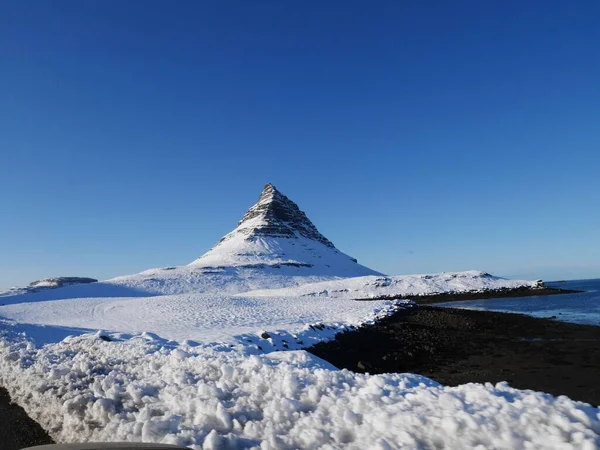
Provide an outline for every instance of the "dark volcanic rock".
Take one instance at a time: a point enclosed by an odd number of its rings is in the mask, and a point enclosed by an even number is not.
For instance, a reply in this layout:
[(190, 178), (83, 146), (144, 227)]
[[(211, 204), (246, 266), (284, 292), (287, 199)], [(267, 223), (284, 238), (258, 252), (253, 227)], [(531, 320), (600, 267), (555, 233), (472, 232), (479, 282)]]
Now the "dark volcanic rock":
[[(271, 184), (266, 184), (256, 204), (247, 211), (238, 224), (238, 231), (246, 233), (250, 239), (252, 236), (291, 237), (302, 236), (306, 238), (320, 242), (330, 248), (334, 248), (333, 243), (320, 233), (304, 212), (299, 209), (298, 205), (281, 193)], [(258, 218), (262, 220), (255, 225), (247, 228), (243, 226)]]
[(521, 389), (531, 389), (569, 397), (596, 405), (600, 405), (600, 386), (597, 381), (600, 370), (600, 327), (566, 323), (515, 314), (484, 311), (474, 311), (424, 306), (401, 310), (371, 325), (363, 326), (355, 331), (338, 334), (333, 341), (317, 344), (307, 350), (338, 367), (360, 372), (379, 373), (407, 372), (424, 375), (446, 385), (457, 385), (472, 382), (482, 383), (508, 381), (511, 386)]
[(38, 423), (29, 418), (23, 409), (17, 405), (11, 402), (10, 398), (7, 392), (4, 388), (0, 387), (0, 449), (5, 450), (15, 450), (27, 447), (54, 443), (48, 435), (41, 427)]

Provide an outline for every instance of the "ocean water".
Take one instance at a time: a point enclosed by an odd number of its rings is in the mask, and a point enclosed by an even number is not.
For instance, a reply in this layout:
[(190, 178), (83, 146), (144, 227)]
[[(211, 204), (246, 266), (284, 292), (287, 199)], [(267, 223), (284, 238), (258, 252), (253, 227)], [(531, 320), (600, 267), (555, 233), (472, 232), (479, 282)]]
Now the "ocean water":
[(549, 287), (565, 289), (582, 290), (587, 292), (576, 294), (568, 294), (509, 298), (487, 299), (445, 303), (436, 305), (455, 308), (521, 313), (536, 317), (551, 318), (562, 321), (583, 324), (600, 326), (600, 279), (592, 279), (590, 280), (577, 280), (561, 282), (552, 282), (546, 283)]

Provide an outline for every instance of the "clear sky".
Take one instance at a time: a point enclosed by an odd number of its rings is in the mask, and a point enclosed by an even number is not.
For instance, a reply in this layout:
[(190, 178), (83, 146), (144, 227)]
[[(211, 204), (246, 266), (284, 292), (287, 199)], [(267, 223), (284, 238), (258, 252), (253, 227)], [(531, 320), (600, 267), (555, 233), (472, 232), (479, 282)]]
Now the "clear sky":
[(0, 5), (0, 287), (21, 285), (41, 277), (67, 275), (107, 278), (155, 267), (190, 263), (231, 229), (269, 181), (297, 203), (336, 246), (368, 266), (392, 274), (479, 269), (502, 275), (552, 279), (600, 276), (600, 1), (409, 2), (391, 1), (53, 1), (13, 0)]

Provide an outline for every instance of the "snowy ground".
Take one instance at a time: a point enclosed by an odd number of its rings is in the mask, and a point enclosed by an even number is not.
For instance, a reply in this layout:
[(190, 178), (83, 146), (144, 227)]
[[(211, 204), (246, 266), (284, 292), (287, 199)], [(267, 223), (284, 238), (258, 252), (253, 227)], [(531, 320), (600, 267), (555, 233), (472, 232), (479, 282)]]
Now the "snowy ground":
[(359, 325), (378, 316), (385, 315), (394, 308), (392, 301), (356, 302), (350, 300), (269, 297), (251, 298), (232, 296), (225, 297), (206, 294), (183, 294), (167, 296), (120, 298), (89, 298), (14, 304), (0, 307), (0, 316), (13, 322), (41, 325), (51, 325), (75, 328), (94, 333), (98, 329), (135, 335), (150, 331), (163, 338), (180, 342), (187, 339), (195, 340), (206, 344), (218, 342), (235, 343), (248, 336), (257, 337), (264, 332), (292, 334), (298, 338), (289, 337), (289, 345), (299, 348), (296, 342), (305, 336), (305, 344), (310, 345), (314, 340), (306, 340), (310, 324), (320, 324), (339, 331), (353, 325)]
[(121, 342), (108, 342), (91, 335), (76, 337), (38, 349), (6, 334), (0, 346), (0, 382), (10, 390), (12, 396), (60, 442), (121, 440), (171, 443), (207, 449), (222, 448), (400, 448), (427, 449), (450, 448), (508, 449), (522, 448), (593, 449), (599, 444), (600, 422), (598, 409), (561, 397), (513, 389), (505, 384), (491, 385), (470, 384), (452, 388), (442, 386), (421, 376), (402, 374), (372, 376), (337, 370), (303, 351), (253, 355), (186, 345), (172, 346), (139, 338)]
[(588, 405), (540, 393), (515, 390), (502, 383), (496, 386), (473, 384), (449, 388), (419, 376), (407, 374), (368, 376), (339, 370), (301, 350), (292, 351), (332, 337), (336, 332), (389, 313), (393, 308), (407, 306), (389, 301), (355, 302), (352, 298), (513, 287), (530, 284), (499, 279), (477, 272), (399, 277), (372, 276), (342, 279), (323, 274), (309, 276), (302, 267), (220, 268), (190, 266), (153, 270), (104, 282), (0, 299), (0, 383), (59, 442), (122, 440), (172, 443), (199, 448), (412, 448), (416, 449), (461, 448), (499, 449), (520, 448), (594, 449), (600, 446), (600, 411)]

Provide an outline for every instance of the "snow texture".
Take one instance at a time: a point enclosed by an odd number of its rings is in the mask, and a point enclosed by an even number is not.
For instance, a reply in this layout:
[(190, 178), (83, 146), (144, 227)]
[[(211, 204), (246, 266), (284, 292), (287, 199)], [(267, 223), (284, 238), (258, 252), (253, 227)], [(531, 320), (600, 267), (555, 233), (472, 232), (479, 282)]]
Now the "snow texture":
[(337, 369), (304, 351), (256, 354), (158, 342), (150, 336), (115, 342), (104, 333), (67, 338), (61, 342), (39, 348), (8, 329), (0, 342), (0, 383), (8, 388), (13, 398), (58, 441), (138, 441), (177, 444), (197, 449), (236, 448), (277, 449), (311, 448), (386, 449), (512, 449), (517, 448), (576, 449), (592, 450), (600, 445), (600, 414), (597, 408), (562, 397), (514, 389), (505, 384), (469, 384), (456, 387), (444, 387), (424, 377), (408, 374), (365, 375)]

